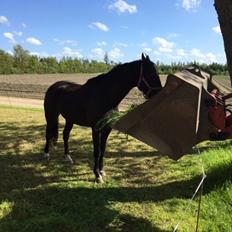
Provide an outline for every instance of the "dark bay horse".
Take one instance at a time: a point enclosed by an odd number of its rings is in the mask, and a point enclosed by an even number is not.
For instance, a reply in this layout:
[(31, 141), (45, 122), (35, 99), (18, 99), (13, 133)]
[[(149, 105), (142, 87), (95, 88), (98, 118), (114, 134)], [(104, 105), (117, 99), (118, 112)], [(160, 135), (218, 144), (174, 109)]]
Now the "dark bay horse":
[(103, 158), (107, 139), (112, 129), (107, 126), (100, 131), (96, 127), (97, 122), (104, 117), (106, 113), (115, 108), (128, 93), (132, 88), (137, 86), (140, 91), (142, 91), (146, 98), (150, 98), (154, 94), (158, 93), (162, 86), (154, 64), (149, 58), (150, 57), (142, 55), (142, 59), (128, 63), (122, 64), (117, 66), (107, 73), (98, 76), (88, 80), (85, 84), (81, 85), (66, 81), (60, 81), (55, 83), (49, 87), (46, 93), (44, 103), (45, 117), (47, 122), (46, 129), (46, 144), (44, 150), (45, 157), (49, 159), (49, 146), (51, 142), (56, 143), (58, 136), (58, 117), (60, 114), (66, 119), (65, 127), (63, 131), (64, 153), (67, 160), (73, 163), (72, 159), (69, 153), (68, 141), (71, 130), (74, 124), (90, 127), (92, 128), (92, 134), (94, 149), (94, 172), (97, 182), (103, 182), (102, 175), (104, 174), (103, 169)]

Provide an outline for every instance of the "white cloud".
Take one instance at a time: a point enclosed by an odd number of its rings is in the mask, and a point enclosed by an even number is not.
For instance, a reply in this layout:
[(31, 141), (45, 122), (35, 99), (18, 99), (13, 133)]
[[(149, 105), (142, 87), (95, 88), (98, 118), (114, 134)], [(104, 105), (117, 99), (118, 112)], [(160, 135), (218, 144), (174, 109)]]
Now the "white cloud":
[(3, 32), (3, 36), (8, 39), (9, 42), (13, 43), (17, 43), (15, 39), (13, 34), (9, 32), (5, 32), (4, 34)]
[(32, 37), (28, 37), (26, 40), (27, 43), (34, 45), (42, 45), (42, 43), (39, 39)]
[(0, 24), (8, 24), (9, 23), (9, 19), (8, 21), (7, 17), (3, 16), (0, 16)]
[(204, 59), (205, 57), (205, 56), (199, 49), (195, 48), (194, 48), (190, 51), (190, 55), (195, 58), (200, 59)]
[(21, 23), (22, 27), (25, 28), (28, 26), (24, 23)]
[(146, 42), (144, 42), (139, 44), (138, 45), (138, 46), (143, 47), (147, 47), (148, 46)]
[(180, 48), (176, 49), (173, 49), (171, 53), (165, 53), (159, 50), (155, 50), (154, 53), (155, 55), (160, 57), (162, 56), (166, 58), (171, 61), (175, 61), (180, 60), (184, 62), (188, 62), (195, 61), (200, 63), (204, 63), (208, 64), (216, 62), (218, 62), (218, 60), (223, 60), (220, 58), (221, 57), (216, 55), (211, 52), (203, 52), (199, 49), (198, 48), (194, 48), (190, 50), (187, 51), (187, 50)]
[(212, 30), (218, 34), (221, 34), (221, 30), (219, 25), (212, 28)]
[(114, 60), (118, 60), (120, 58), (124, 56), (124, 55), (120, 49), (118, 48), (113, 48), (113, 49), (109, 51), (108, 55), (110, 59)]
[(159, 51), (155, 50), (154, 53), (156, 55), (161, 55), (161, 53)]
[(22, 36), (23, 33), (19, 31), (20, 32), (15, 31), (13, 32), (16, 36), (20, 36), (18, 37)]
[(207, 53), (206, 56), (206, 63), (214, 63), (218, 62), (215, 54), (211, 53)]
[(61, 41), (57, 38), (53, 38), (53, 41), (55, 42), (59, 42)]
[(30, 52), (30, 55), (41, 57), (49, 57), (50, 55), (46, 52)]
[(145, 53), (149, 53), (153, 50), (152, 49), (148, 47), (144, 47), (143, 50)]
[(81, 58), (83, 57), (81, 53), (79, 51), (75, 50), (72, 49), (68, 47), (64, 47), (62, 54), (62, 56), (68, 57), (72, 57)]
[(137, 12), (137, 8), (136, 5), (131, 5), (129, 4), (125, 1), (121, 0), (117, 0), (116, 2), (115, 0), (115, 3), (109, 6), (109, 9), (114, 9), (118, 11), (119, 13), (123, 13), (127, 12), (131, 14), (135, 13)]
[(61, 45), (78, 46), (76, 45), (78, 45), (78, 41), (74, 40), (66, 39), (68, 40), (61, 40), (57, 38), (54, 38), (53, 41), (54, 41)]
[(40, 52), (30, 52), (30, 55), (35, 56), (39, 56), (40, 58)]
[(217, 56), (217, 60), (220, 62), (218, 63), (226, 64), (227, 62), (226, 56), (224, 52), (223, 54), (218, 54)]
[(158, 49), (159, 52), (167, 53), (171, 53), (172, 52), (175, 45), (174, 43), (167, 40), (161, 37), (156, 37), (152, 39), (153, 43), (159, 46)]
[(185, 57), (187, 54), (185, 50), (183, 49), (177, 49), (176, 52), (177, 56), (181, 57)]
[(108, 44), (104, 41), (100, 41), (96, 43), (98, 44), (96, 45), (101, 46), (106, 46)]
[(29, 54), (33, 56), (37, 56), (40, 57), (40, 53), (38, 52), (30, 52)]
[(105, 54), (105, 51), (101, 48), (95, 48), (91, 50), (91, 51), (93, 55), (94, 56), (99, 58), (103, 58)]
[(200, 6), (201, 2), (201, 0), (182, 0), (182, 3), (181, 4), (183, 8), (187, 11), (196, 11), (199, 6)]
[(201, 51), (199, 50), (201, 49), (193, 48), (190, 52), (190, 54), (191, 58), (197, 61), (197, 62), (204, 63), (209, 63), (218, 62), (215, 54), (211, 53), (212, 52), (206, 53), (206, 54)]
[(8, 50), (7, 53), (13, 56), (15, 54), (10, 50)]
[(106, 32), (109, 31), (109, 28), (104, 24), (100, 22), (94, 22), (89, 26), (92, 28), (97, 28), (98, 29)]
[(170, 33), (168, 35), (169, 38), (175, 38), (179, 36), (179, 34), (174, 32)]
[(73, 46), (77, 46), (78, 42), (75, 40), (66, 40), (62, 41), (62, 44), (72, 45)]
[(115, 42), (113, 46), (115, 47), (119, 46), (120, 47), (125, 47), (123, 48), (128, 47), (128, 44), (119, 42)]

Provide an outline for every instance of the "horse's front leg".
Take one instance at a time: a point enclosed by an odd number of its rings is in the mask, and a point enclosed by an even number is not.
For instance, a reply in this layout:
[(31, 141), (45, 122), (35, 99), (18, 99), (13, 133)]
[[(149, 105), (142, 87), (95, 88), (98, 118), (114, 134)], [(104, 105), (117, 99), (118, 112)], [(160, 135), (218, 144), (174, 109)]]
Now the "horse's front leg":
[(113, 128), (108, 127), (104, 128), (101, 132), (101, 136), (100, 147), (101, 148), (99, 162), (99, 166), (100, 174), (103, 176), (105, 176), (105, 173), (103, 169), (104, 164), (103, 160), (106, 146), (107, 139), (112, 129)]
[(95, 175), (95, 181), (98, 183), (102, 183), (104, 182), (102, 176), (100, 172), (100, 160), (101, 148), (100, 143), (101, 145), (101, 135), (100, 131), (96, 130), (97, 129), (92, 128), (92, 134), (94, 149), (93, 153), (94, 157), (94, 166), (93, 170)]

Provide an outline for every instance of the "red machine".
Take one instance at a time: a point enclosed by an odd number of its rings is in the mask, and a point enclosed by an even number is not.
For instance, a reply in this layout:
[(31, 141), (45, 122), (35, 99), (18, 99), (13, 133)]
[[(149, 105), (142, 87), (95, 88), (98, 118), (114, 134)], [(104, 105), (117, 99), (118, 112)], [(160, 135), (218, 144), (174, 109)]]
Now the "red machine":
[(217, 130), (216, 132), (210, 135), (210, 139), (213, 140), (223, 140), (227, 139), (232, 138), (232, 111), (228, 108), (232, 105), (228, 104), (226, 104), (226, 100), (227, 100), (232, 97), (232, 93), (225, 95), (221, 94), (219, 90), (215, 88), (211, 91), (211, 95), (214, 97), (215, 101), (208, 104), (209, 117), (212, 123), (215, 127)]

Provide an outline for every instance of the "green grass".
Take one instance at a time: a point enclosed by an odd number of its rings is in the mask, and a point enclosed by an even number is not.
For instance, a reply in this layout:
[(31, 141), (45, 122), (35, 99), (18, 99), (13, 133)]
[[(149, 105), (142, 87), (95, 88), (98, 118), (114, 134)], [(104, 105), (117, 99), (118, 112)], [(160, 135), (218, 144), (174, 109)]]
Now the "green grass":
[[(105, 170), (107, 174), (104, 184), (95, 184), (92, 169), (93, 164), (92, 153), (91, 132), (88, 128), (74, 127), (70, 139), (70, 148), (75, 164), (71, 166), (63, 162), (63, 154), (61, 130), (57, 149), (53, 151), (51, 163), (46, 163), (42, 158), (43, 153), (45, 120), (42, 111), (19, 108), (0, 107), (0, 228), (0, 232), (51, 232), (80, 232), (128, 231), (143, 232), (156, 231), (161, 232), (172, 231), (176, 224), (180, 222), (179, 231), (195, 231), (196, 218), (198, 199), (191, 202), (191, 197), (201, 178), (203, 164), (207, 177), (204, 186), (204, 194), (202, 198), (200, 221), (200, 231), (232, 232), (232, 150), (230, 141), (214, 143), (205, 142), (198, 146), (201, 152), (199, 156), (196, 148), (189, 154), (177, 162), (158, 154), (160, 153), (132, 138), (114, 131), (109, 138), (105, 161)], [(185, 210), (190, 202), (190, 206), (189, 210)], [(61, 119), (61, 129), (63, 124)]]

